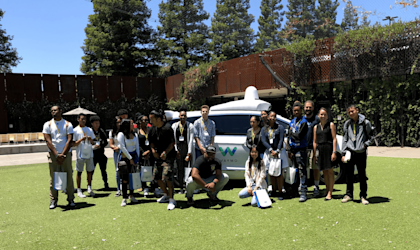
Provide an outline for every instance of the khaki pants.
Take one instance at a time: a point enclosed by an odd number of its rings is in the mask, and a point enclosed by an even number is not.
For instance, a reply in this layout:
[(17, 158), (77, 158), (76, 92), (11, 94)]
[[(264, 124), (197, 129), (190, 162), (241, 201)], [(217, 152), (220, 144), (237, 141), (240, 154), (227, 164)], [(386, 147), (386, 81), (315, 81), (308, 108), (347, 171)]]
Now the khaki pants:
[[(69, 201), (74, 200), (74, 186), (72, 174), (73, 174), (72, 165), (72, 156), (71, 152), (67, 152), (66, 158), (61, 167), (62, 170), (58, 171), (63, 171), (67, 173), (67, 185), (66, 190), (68, 198), (66, 199)], [(53, 178), (54, 172), (56, 172), (58, 168), (58, 166), (55, 155), (53, 155), (49, 152), (47, 155), (48, 159), (50, 174), (50, 197), (51, 201), (58, 201), (58, 191), (54, 190), (53, 185)]]

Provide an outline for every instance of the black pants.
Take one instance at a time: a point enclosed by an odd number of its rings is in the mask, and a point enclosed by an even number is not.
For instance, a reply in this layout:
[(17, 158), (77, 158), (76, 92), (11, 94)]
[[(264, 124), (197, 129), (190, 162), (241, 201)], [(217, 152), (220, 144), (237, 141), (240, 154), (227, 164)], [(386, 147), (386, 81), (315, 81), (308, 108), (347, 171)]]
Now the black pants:
[(188, 145), (185, 141), (184, 143), (179, 143), (177, 144), (178, 150), (180, 153), (180, 158), (178, 159), (176, 159), (177, 167), (177, 173), (176, 171), (177, 176), (177, 180), (181, 188), (184, 188), (185, 186), (184, 180), (185, 174), (185, 168), (188, 167), (188, 163), (185, 159), (188, 153)]
[[(127, 190), (128, 192), (129, 179), (129, 175), (132, 171), (133, 166), (131, 166), (130, 161), (129, 162), (128, 158), (122, 158), (122, 161), (125, 161), (127, 165), (123, 167), (119, 167), (120, 176), (122, 180), (121, 184), (122, 186), (122, 194), (124, 199), (127, 199), (128, 197)], [(134, 195), (134, 190), (131, 190), (130, 188), (130, 195)], [(123, 182), (125, 181), (126, 183)]]
[(99, 154), (95, 154), (94, 152), (94, 166), (96, 166), (98, 162), (101, 171), (102, 179), (105, 185), (106, 183), (107, 185), (107, 173), (106, 169), (107, 165), (107, 158), (103, 153)]
[(359, 196), (365, 198), (367, 197), (367, 188), (366, 167), (367, 157), (366, 152), (359, 153), (351, 152), (351, 158), (349, 162), (344, 164), (344, 167), (346, 175), (347, 188), (346, 193), (349, 197), (353, 198), (354, 182), (354, 165), (356, 165), (358, 172), (359, 179), (360, 185), (360, 192)]

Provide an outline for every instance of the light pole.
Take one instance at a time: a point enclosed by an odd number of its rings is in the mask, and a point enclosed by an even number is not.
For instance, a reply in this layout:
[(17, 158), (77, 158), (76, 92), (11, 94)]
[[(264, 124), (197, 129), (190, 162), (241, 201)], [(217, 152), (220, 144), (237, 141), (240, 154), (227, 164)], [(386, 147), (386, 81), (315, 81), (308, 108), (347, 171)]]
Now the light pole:
[(393, 17), (389, 16), (386, 16), (384, 20), (383, 18), (383, 21), (389, 20), (389, 25), (391, 25), (391, 21), (394, 21), (395, 18), (398, 18), (398, 16)]

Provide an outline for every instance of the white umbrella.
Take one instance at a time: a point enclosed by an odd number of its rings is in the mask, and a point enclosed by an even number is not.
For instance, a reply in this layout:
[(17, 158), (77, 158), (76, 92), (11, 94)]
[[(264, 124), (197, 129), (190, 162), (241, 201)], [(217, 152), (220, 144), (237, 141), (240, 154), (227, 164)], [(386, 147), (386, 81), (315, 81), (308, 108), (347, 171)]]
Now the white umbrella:
[(95, 115), (97, 114), (93, 112), (86, 109), (82, 108), (79, 106), (78, 108), (74, 109), (63, 114), (64, 115), (79, 115), (81, 113), (88, 115)]

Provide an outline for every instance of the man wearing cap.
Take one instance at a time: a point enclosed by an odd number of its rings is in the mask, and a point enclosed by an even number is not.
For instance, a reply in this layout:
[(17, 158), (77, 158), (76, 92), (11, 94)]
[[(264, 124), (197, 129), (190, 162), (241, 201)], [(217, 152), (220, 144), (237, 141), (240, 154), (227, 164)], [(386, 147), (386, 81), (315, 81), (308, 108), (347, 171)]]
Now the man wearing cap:
[(206, 154), (202, 155), (196, 159), (190, 176), (187, 181), (186, 186), (188, 205), (194, 205), (193, 196), (195, 189), (200, 188), (204, 188), (208, 190), (208, 194), (209, 198), (213, 201), (218, 201), (219, 199), (217, 197), (218, 192), (222, 190), (229, 180), (229, 176), (221, 171), (221, 161), (215, 158), (216, 150), (214, 146), (211, 145), (206, 147)]

